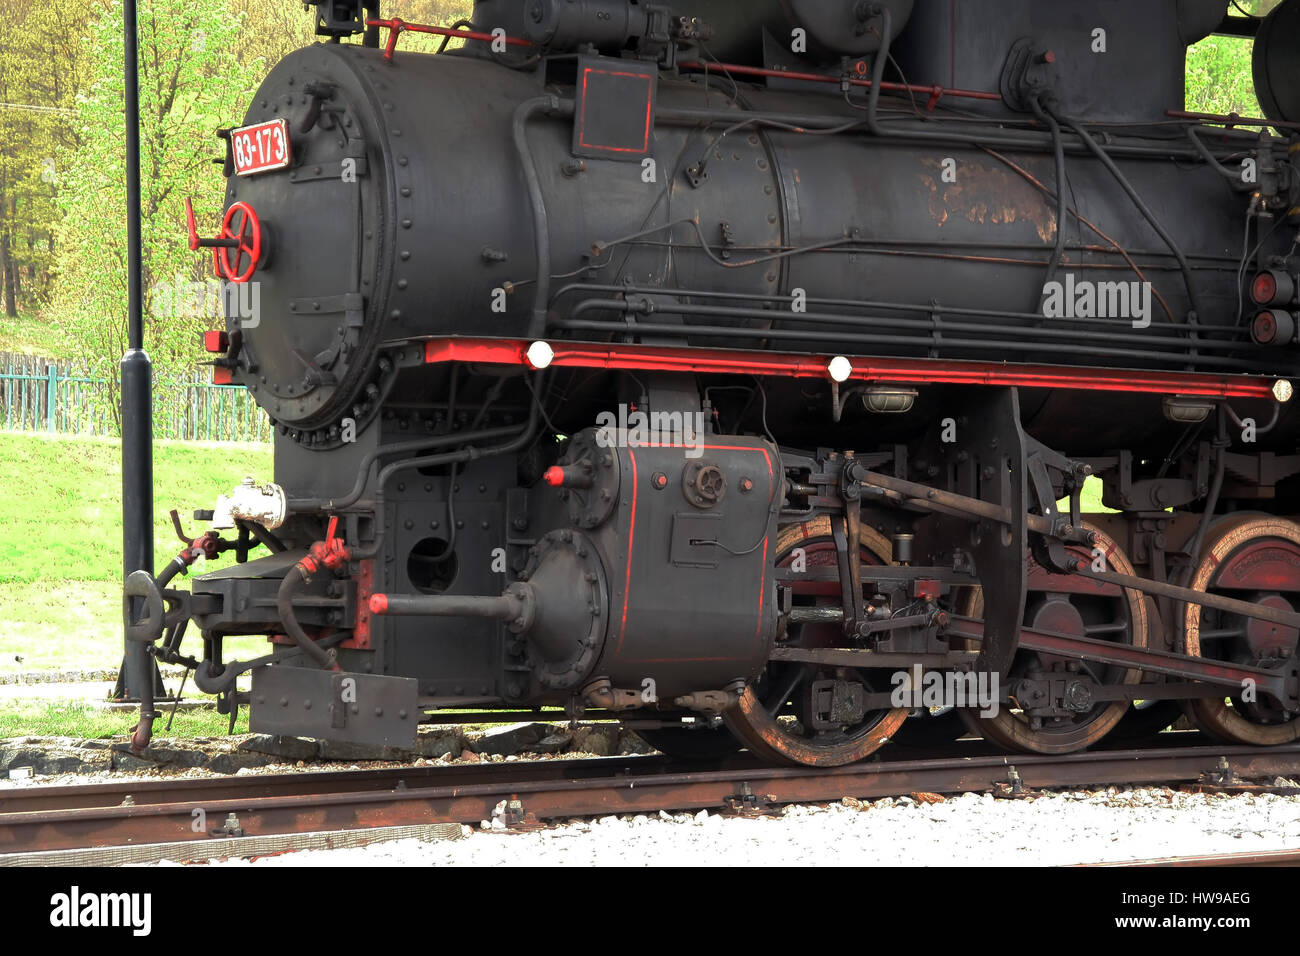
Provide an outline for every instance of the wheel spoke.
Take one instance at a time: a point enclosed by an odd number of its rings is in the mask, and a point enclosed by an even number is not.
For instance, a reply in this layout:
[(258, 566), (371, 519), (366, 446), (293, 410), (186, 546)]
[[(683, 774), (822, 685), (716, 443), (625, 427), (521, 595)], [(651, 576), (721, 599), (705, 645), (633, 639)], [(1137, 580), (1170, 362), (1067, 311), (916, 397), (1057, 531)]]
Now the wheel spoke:
[(1102, 675), (1095, 670), (1096, 662), (1081, 661), (1080, 666), (1081, 672), (1087, 673), (1095, 681), (1100, 685), (1105, 683)]
[[(986, 718), (965, 707), (960, 713), (969, 728), (992, 742), (1016, 751), (1059, 755), (1085, 749), (1103, 738), (1123, 717), (1129, 705), (1127, 701), (1102, 701), (1083, 713), (1063, 717), (1036, 715), (1017, 708), (1005, 708)], [(1032, 591), (1026, 610), (1026, 625), (1046, 630), (1102, 639), (1135, 647), (1147, 647), (1149, 625), (1145, 600), (1138, 591), (1117, 588), (1116, 593), (1103, 595), (1071, 592)], [(1077, 672), (1065, 676), (1093, 682), (1100, 687), (1137, 683), (1141, 678), (1140, 671), (1080, 661)], [(1085, 528), (1098, 534), (1098, 544), (1108, 555), (1112, 570), (1133, 575), (1132, 564), (1119, 546), (1097, 527), (1085, 523)], [(1025, 676), (1030, 667), (1047, 670), (1062, 657), (1021, 653), (1014, 658), (1009, 676), (1012, 680)], [(983, 604), (978, 592), (966, 614), (976, 617), (982, 616)], [(1073, 546), (1070, 550), (1082, 560), (1088, 555), (1085, 549)]]
[[(1276, 610), (1294, 611), (1300, 604), (1295, 592), (1300, 584), (1300, 524), (1273, 516), (1241, 516), (1220, 520), (1206, 539), (1189, 586), (1207, 593), (1226, 593)], [(1247, 664), (1292, 657), (1300, 647), (1300, 634), (1295, 629), (1268, 625), (1234, 615), (1209, 611), (1200, 605), (1185, 604), (1182, 623), (1186, 639), (1186, 653), (1211, 660)], [(1267, 747), (1290, 743), (1300, 738), (1300, 717), (1290, 716), (1268, 700), (1247, 701), (1238, 696), (1228, 705), (1221, 694), (1186, 702), (1186, 712), (1198, 729), (1218, 741)], [(1202, 622), (1213, 625), (1202, 630)]]
[(806, 668), (795, 666), (793, 675), (780, 694), (771, 695), (765, 705), (768, 713), (775, 717), (798, 686), (803, 683), (806, 677)]
[(1199, 636), (1201, 641), (1212, 640), (1224, 640), (1245, 637), (1245, 630), (1241, 628), (1228, 628), (1226, 629), (1202, 630)]
[[(818, 668), (802, 664), (787, 672), (788, 664), (769, 664), (765, 680), (769, 691), (760, 698), (752, 682), (738, 703), (723, 716), (731, 730), (753, 753), (771, 760), (803, 766), (841, 766), (861, 760), (887, 742), (908, 717), (909, 710), (902, 708), (869, 711), (841, 726), (818, 730), (806, 708), (810, 701), (797, 693), (801, 685), (818, 677)], [(823, 516), (807, 521), (782, 527), (776, 550), (776, 567), (788, 568), (796, 548), (804, 553), (808, 568), (838, 569), (838, 556), (829, 517)], [(843, 640), (838, 627), (804, 623), (791, 629), (794, 640), (781, 646), (809, 648), (838, 647)], [(873, 528), (862, 528), (862, 561), (865, 566), (889, 563), (891, 551), (890, 541)], [(840, 606), (838, 587), (800, 588), (800, 582), (794, 581), (797, 592), (811, 599), (808, 606)], [(865, 683), (858, 671), (846, 670), (833, 679), (850, 684)], [(786, 704), (793, 698), (798, 724), (781, 714)]]

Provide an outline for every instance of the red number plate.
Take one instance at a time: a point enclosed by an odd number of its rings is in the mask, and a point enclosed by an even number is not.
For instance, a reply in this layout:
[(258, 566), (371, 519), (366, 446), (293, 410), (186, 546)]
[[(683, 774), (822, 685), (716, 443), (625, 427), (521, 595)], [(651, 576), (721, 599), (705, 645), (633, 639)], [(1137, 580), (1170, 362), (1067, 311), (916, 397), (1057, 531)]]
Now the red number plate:
[(282, 118), (234, 130), (231, 134), (231, 146), (233, 152), (236, 175), (243, 176), (284, 168), (289, 165), (291, 158), (287, 121)]

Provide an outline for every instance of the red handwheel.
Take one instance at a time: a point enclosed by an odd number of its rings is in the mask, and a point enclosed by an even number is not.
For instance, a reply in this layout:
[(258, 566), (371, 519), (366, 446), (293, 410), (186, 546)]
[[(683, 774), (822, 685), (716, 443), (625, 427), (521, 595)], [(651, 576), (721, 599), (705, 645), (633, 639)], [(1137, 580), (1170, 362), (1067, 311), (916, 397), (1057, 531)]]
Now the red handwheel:
[[(249, 281), (256, 270), (262, 255), (262, 230), (259, 218), (251, 206), (244, 202), (238, 201), (230, 205), (223, 218), (219, 239), (233, 240), (232, 244), (214, 248), (214, 269), (217, 275), (234, 283), (241, 284)], [(247, 266), (241, 268), (246, 258)]]

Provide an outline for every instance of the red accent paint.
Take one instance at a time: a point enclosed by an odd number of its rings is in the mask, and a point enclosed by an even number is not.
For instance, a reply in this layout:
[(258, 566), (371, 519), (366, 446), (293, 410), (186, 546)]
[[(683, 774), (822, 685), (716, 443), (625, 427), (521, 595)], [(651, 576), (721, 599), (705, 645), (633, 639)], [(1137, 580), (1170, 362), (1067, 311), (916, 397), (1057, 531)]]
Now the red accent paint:
[[(763, 606), (766, 596), (768, 543), (771, 536), (765, 536), (762, 550), (761, 573), (758, 590), (759, 596), (755, 639), (760, 639), (763, 621)], [(764, 456), (769, 474), (769, 486), (771, 490), (769, 496), (769, 514), (777, 492), (773, 463), (770, 455), (766, 449), (760, 449)]]
[(189, 247), (191, 251), (197, 251), (200, 247), (200, 238), (198, 234), (195, 216), (190, 198), (186, 197), (184, 203), (186, 217)]
[(644, 80), (648, 86), (644, 127), (643, 146), (639, 149), (628, 147), (617, 147), (588, 143), (585, 136), (586, 130), (585, 115), (579, 119), (580, 136), (579, 141), (584, 148), (601, 151), (627, 153), (640, 155), (648, 151), (653, 121), (653, 77), (647, 74), (622, 71), (602, 70), (591, 67), (584, 68), (582, 83), (583, 91), (583, 102), (585, 107), (587, 88), (590, 74), (594, 72), (605, 75)]
[(332, 518), (329, 528), (329, 537), (324, 541), (314, 543), (309, 550), (309, 556), (319, 562), (321, 566), (336, 571), (345, 565), (351, 558), (350, 550), (342, 540), (334, 536), (337, 526), (337, 518)]
[(342, 643), (340, 647), (365, 650), (371, 648), (371, 622), (369, 604), (369, 599), (373, 586), (373, 560), (364, 560), (359, 562), (359, 569), (357, 579), (357, 594), (358, 602), (355, 627), (351, 638)]
[(213, 375), (213, 385), (229, 385), (233, 383), (233, 370), (222, 366), (214, 366)]
[(632, 466), (632, 487), (631, 506), (627, 546), (627, 563), (624, 596), (624, 603), (620, 627), (619, 639), (615, 650), (616, 654), (620, 652), (624, 641), (630, 596), (630, 584), (632, 571), (633, 549), (636, 520), (638, 473), (634, 449), (628, 448), (628, 453)]
[(1275, 277), (1268, 271), (1257, 274), (1251, 286), (1251, 297), (1256, 304), (1263, 306), (1271, 305), (1277, 296), (1278, 284)]
[(386, 614), (388, 609), (388, 598), (387, 594), (377, 593), (371, 595), (368, 602), (369, 609), (373, 614), (382, 615)]
[(711, 663), (748, 660), (748, 658), (724, 657), (705, 657), (689, 658), (675, 657), (673, 658), (651, 659), (635, 659), (624, 661), (623, 664), (665, 664), (688, 663)]
[(562, 468), (558, 466), (552, 466), (546, 470), (543, 476), (543, 481), (547, 484), (553, 487), (562, 487), (564, 483), (564, 472)]
[(220, 330), (210, 330), (203, 333), (203, 345), (206, 352), (217, 354), (225, 354), (229, 348), (229, 337), (227, 332)]
[(445, 362), (462, 362), (484, 364), (527, 364), (526, 354), (527, 345), (507, 340), (458, 339), (431, 339), (425, 343), (425, 364), (435, 364)]
[[(247, 202), (237, 201), (229, 206), (223, 217), (219, 238), (237, 240), (237, 246), (214, 248), (217, 275), (237, 284), (247, 283), (255, 272), (262, 255), (262, 229), (259, 217)], [(241, 213), (238, 233), (232, 231), (231, 225), (235, 212)], [(249, 259), (247, 268), (241, 272), (237, 271), (238, 263), (245, 254)], [(230, 257), (232, 250), (235, 254), (233, 264)]]
[(917, 598), (921, 598), (930, 601), (936, 600), (940, 597), (941, 589), (940, 583), (936, 580), (924, 579), (918, 579), (912, 583), (912, 597)]
[[(735, 64), (705, 63), (693, 61), (680, 64), (683, 69), (694, 69), (724, 73), (839, 85), (846, 80), (840, 75), (818, 74), (744, 66)], [(1003, 98), (1000, 93), (935, 86), (922, 86), (882, 81), (881, 91), (899, 92), (927, 95), (933, 105), (942, 97), (973, 99), (1001, 102)], [(846, 81), (852, 86), (869, 88), (873, 83), (869, 80), (850, 78)]]
[[(964, 361), (849, 357), (854, 369), (851, 379), (879, 383), (1007, 386), (1212, 397), (1272, 400), (1273, 379), (1256, 376), (1094, 368)], [(619, 370), (768, 375), (826, 380), (828, 357), (763, 351), (566, 342), (552, 343), (556, 351), (552, 366)], [(511, 340), (467, 339), (435, 339), (425, 341), (425, 360), (428, 364), (454, 361), (514, 365), (523, 364), (527, 343)]]
[[(623, 608), (618, 643), (615, 649), (616, 654), (621, 650), (625, 635), (630, 598), (630, 585), (632, 570), (634, 536), (636, 517), (638, 474), (634, 449), (628, 446), (627, 450), (632, 466), (632, 500), (629, 524), (627, 562)], [(775, 497), (776, 489), (773, 464), (770, 453), (766, 449), (747, 446), (703, 445), (701, 451), (732, 451), (761, 453), (766, 461), (769, 474), (769, 509)], [(765, 535), (762, 552), (761, 569), (758, 591), (758, 610), (755, 639), (761, 637), (767, 573), (766, 557), (768, 549), (768, 537)], [(656, 443), (638, 443), (637, 447), (660, 448), (675, 448), (684, 446)], [(701, 659), (702, 660), (725, 660), (731, 658)]]
[[(497, 39), (491, 34), (433, 26), (416, 23), (408, 23), (398, 18), (390, 19), (366, 19), (366, 26), (388, 28), (390, 32), (385, 45), (384, 59), (392, 61), (398, 38), (402, 32), (414, 32), (446, 37), (487, 42), (492, 42)], [(532, 48), (531, 41), (506, 36), (503, 40), (507, 45)]]
[(236, 176), (246, 176), (286, 168), (292, 161), (288, 123), (283, 117), (232, 130), (228, 139)]
[(1217, 569), (1212, 585), (1218, 589), (1250, 592), (1271, 591), (1293, 593), (1300, 589), (1300, 550), (1292, 543), (1280, 539), (1265, 538), (1253, 540), (1226, 559), (1223, 568)]

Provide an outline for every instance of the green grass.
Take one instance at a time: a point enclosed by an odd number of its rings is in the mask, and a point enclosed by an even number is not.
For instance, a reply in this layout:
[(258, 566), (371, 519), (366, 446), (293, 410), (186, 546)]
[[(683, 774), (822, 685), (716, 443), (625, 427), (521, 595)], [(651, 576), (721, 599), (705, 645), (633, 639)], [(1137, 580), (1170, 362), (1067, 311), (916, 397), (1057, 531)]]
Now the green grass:
[(56, 319), (47, 319), (38, 315), (20, 313), (16, 319), (0, 313), (0, 352), (6, 351), (59, 359), (72, 358), (70, 340)]
[[(120, 449), (116, 440), (0, 434), (0, 519), (0, 640), (0, 672), (116, 669), (122, 656), (120, 579), (121, 561)], [(272, 466), (270, 449), (264, 446), (157, 443), (155, 447), (155, 566), (160, 568), (180, 549), (165, 512), (176, 506), (191, 535), (204, 530), (189, 519), (194, 508), (213, 506), (217, 494), (228, 491), (246, 474), (269, 479)], [(227, 642), (228, 654), (246, 658), (266, 653), (266, 640), (254, 637)], [(1100, 482), (1092, 479), (1084, 490), (1083, 511), (1102, 511)], [(184, 649), (196, 649), (190, 637)]]
[[(1091, 477), (1086, 480), (1080, 499), (1080, 508), (1082, 513), (1117, 513), (1115, 509), (1105, 507), (1102, 502), (1103, 490), (1103, 484), (1099, 478)], [(1066, 498), (1060, 503), (1063, 508), (1068, 508), (1070, 499)]]
[[(0, 708), (0, 739), (27, 736), (63, 736), (81, 739), (101, 739), (128, 734), (139, 718), (135, 711), (115, 712), (77, 702), (16, 703)], [(166, 731), (167, 715), (164, 706), (164, 716), (155, 723), (154, 736), (183, 738), (224, 736), (228, 728), (228, 715), (217, 714), (213, 709), (178, 711), (170, 731)], [(235, 728), (235, 733), (248, 733), (248, 709), (242, 707)]]
[[(120, 442), (115, 439), (45, 437), (37, 435), (1, 434), (0, 443), (0, 523), (0, 582), (120, 581), (122, 571)], [(271, 478), (272, 460), (270, 445), (249, 445), (155, 442), (154, 449), (155, 562), (159, 568), (181, 548), (167, 513), (177, 508), (188, 533), (197, 534), (204, 530), (191, 521), (194, 508), (212, 508), (219, 493), (227, 493), (248, 474), (264, 480)]]
[[(116, 440), (0, 434), (0, 560), (0, 671), (116, 669), (122, 655), (120, 586), (122, 571), (120, 445)], [(192, 536), (206, 529), (191, 521), (194, 508), (212, 508), (218, 494), (229, 491), (247, 474), (269, 480), (272, 469), (270, 446), (158, 442), (154, 448), (155, 568), (161, 568), (180, 548), (166, 513), (175, 506)], [(232, 643), (230, 654), (265, 653), (265, 639), (248, 637)]]

